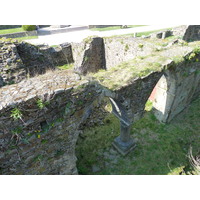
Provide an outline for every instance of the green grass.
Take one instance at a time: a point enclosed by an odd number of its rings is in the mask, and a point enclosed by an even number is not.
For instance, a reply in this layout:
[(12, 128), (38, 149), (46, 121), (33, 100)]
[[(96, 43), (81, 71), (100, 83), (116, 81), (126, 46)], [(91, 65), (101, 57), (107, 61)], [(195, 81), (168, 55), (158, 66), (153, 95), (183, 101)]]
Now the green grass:
[(21, 32), (26, 32), (21, 28), (15, 28), (11, 29), (8, 29), (0, 30), (0, 34), (7, 34)]
[[(89, 29), (92, 31), (105, 31), (116, 30), (121, 29), (121, 26), (113, 26), (111, 27), (99, 28), (95, 28)], [(137, 27), (144, 26), (146, 25), (128, 25), (127, 29), (128, 28), (132, 28)]]
[(27, 37), (23, 37), (15, 38), (16, 40), (21, 41), (33, 39), (37, 39), (39, 37), (37, 36), (25, 36)]
[[(105, 152), (111, 147), (114, 138), (119, 135), (120, 126), (119, 125), (119, 120), (110, 114), (105, 118), (106, 124), (92, 128), (86, 128), (84, 131), (86, 136), (84, 140), (82, 140), (77, 147), (76, 152), (78, 158), (77, 165), (80, 174), (104, 174), (106, 175), (113, 174), (117, 175), (122, 174), (148, 175), (189, 174), (193, 171), (189, 162), (188, 152), (191, 145), (193, 149), (193, 155), (196, 156), (199, 151), (200, 127), (200, 98), (191, 104), (188, 108), (169, 124), (163, 124), (158, 121), (153, 114), (152, 111), (146, 112), (143, 118), (135, 123), (132, 127), (131, 133), (137, 142), (137, 146), (135, 150), (130, 153), (125, 157), (120, 156), (116, 154), (117, 161), (114, 165), (111, 161), (105, 159), (100, 152)], [(101, 168), (100, 172), (93, 173), (91, 169), (94, 164)], [(151, 103), (147, 101), (147, 110), (151, 109)]]
[[(143, 32), (139, 32), (137, 33), (137, 37), (140, 37), (144, 35), (145, 36), (149, 36), (150, 34), (158, 32), (167, 30), (171, 30), (173, 28), (169, 28), (165, 29), (162, 29), (150, 31)], [(130, 34), (123, 34), (123, 36), (134, 36), (134, 34), (132, 33), (128, 33)]]
[(162, 70), (162, 64), (157, 62), (156, 60), (153, 62), (148, 62), (147, 58), (149, 57), (153, 58), (152, 57), (151, 55), (145, 57), (145, 59), (140, 59), (139, 63), (137, 58), (136, 58), (120, 64), (107, 70), (101, 70), (94, 74), (90, 74), (103, 85), (108, 88), (113, 90), (121, 87), (127, 84), (132, 80), (137, 77), (143, 77), (149, 74), (154, 71), (158, 71)]
[(66, 70), (71, 68), (75, 65), (72, 63), (71, 64), (67, 64), (60, 66), (58, 66), (58, 69), (62, 70)]

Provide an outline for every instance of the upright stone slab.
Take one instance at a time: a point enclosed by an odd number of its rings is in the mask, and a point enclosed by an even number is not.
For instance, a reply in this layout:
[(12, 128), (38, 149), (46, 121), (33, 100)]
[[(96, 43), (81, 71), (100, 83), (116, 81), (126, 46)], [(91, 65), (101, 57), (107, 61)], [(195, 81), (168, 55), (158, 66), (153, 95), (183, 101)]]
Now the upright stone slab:
[(196, 41), (200, 40), (200, 25), (189, 25), (187, 28), (183, 37), (183, 40), (190, 41), (188, 42), (192, 41)]
[(93, 73), (97, 72), (101, 69), (106, 69), (105, 55), (105, 51), (103, 38), (97, 37), (96, 38), (92, 38), (92, 39), (91, 43), (89, 43), (85, 42), (84, 49), (84, 53), (81, 55), (79, 57), (75, 62), (75, 66), (74, 70), (79, 73), (83, 75), (85, 75), (88, 73)]

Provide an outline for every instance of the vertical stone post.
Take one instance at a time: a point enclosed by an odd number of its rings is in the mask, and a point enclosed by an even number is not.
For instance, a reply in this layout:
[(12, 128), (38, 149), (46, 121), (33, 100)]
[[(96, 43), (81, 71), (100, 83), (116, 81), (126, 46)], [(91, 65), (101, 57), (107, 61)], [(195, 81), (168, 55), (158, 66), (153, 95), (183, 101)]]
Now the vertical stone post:
[(136, 147), (136, 145), (133, 139), (130, 134), (131, 129), (131, 125), (128, 125), (123, 122), (120, 119), (120, 135), (116, 138), (114, 140), (113, 145), (118, 151), (120, 153), (124, 156), (126, 155), (132, 150)]

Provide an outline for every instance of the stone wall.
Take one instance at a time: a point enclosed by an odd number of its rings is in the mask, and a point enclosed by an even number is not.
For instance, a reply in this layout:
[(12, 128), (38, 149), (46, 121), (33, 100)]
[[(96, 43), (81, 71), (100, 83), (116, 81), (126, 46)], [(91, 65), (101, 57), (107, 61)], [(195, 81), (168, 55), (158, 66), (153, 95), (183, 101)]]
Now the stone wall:
[[(35, 78), (22, 82), (16, 85), (6, 86), (0, 90), (1, 96), (0, 135), (0, 147), (1, 151), (0, 156), (0, 164), (1, 174), (77, 174), (76, 165), (75, 147), (77, 138), (79, 134), (79, 128), (80, 124), (85, 122), (91, 112), (93, 104), (98, 95), (98, 87), (94, 84), (86, 82), (79, 85), (73, 86), (73, 81), (77, 79), (77, 75), (71, 74), (68, 76), (60, 74), (51, 74), (49, 77)], [(20, 112), (19, 116), (13, 111), (17, 109)]]
[[(163, 66), (163, 70), (151, 72), (142, 78), (137, 77), (126, 84), (116, 89), (109, 89), (97, 82), (88, 80), (87, 77), (82, 77), (70, 70), (64, 72), (57, 70), (43, 74), (42, 69), (37, 70), (42, 74), (28, 79), (24, 78), (17, 84), (7, 85), (0, 88), (0, 170), (1, 174), (77, 174), (75, 150), (76, 141), (83, 127), (91, 124), (88, 118), (94, 120), (99, 116), (96, 112), (96, 102), (106, 97), (111, 100), (113, 107), (113, 113), (125, 124), (129, 126), (134, 122), (142, 117), (145, 104), (156, 83), (159, 81), (157, 88), (161, 88), (160, 92), (158, 91), (154, 105), (156, 115), (160, 121), (166, 122), (170, 121), (196, 98), (200, 93), (199, 84), (200, 86), (200, 57), (199, 52), (192, 52), (192, 49), (178, 64), (172, 61)], [(48, 66), (55, 66), (56, 61), (51, 60), (48, 56), (48, 48), (41, 49), (37, 47), (23, 43), (9, 43), (4, 41), (1, 46), (2, 56), (1, 66), (5, 69), (5, 65), (11, 63), (16, 65), (19, 69), (30, 68), (37, 69), (38, 66), (48, 68)], [(136, 54), (141, 56), (145, 48), (147, 52), (151, 53), (151, 42), (137, 38), (130, 48), (129, 56), (138, 47), (141, 54)], [(114, 49), (114, 42), (120, 43), (118, 48), (125, 47), (129, 40), (120, 42), (118, 38), (113, 41), (106, 41), (105, 45), (109, 43), (105, 49), (105, 54), (108, 49), (108, 45)], [(95, 54), (90, 51), (96, 46), (93, 39), (88, 51), (91, 56), (91, 60), (95, 58)], [(102, 46), (99, 50), (94, 51), (99, 52), (97, 60), (101, 64)], [(83, 51), (85, 47), (83, 42), (82, 47), (83, 57), (89, 56)], [(118, 50), (113, 49), (111, 55), (113, 57)], [(121, 61), (117, 59), (113, 61), (113, 65)], [(123, 57), (124, 51), (118, 57)], [(177, 48), (172, 49), (172, 54)], [(54, 58), (60, 59), (59, 55)], [(125, 59), (129, 59), (128, 54)], [(16, 60), (12, 57), (16, 55)], [(160, 78), (164, 73), (164, 78)], [(11, 57), (11, 61), (7, 59)]]
[(155, 50), (155, 44), (153, 44), (150, 40), (146, 40), (141, 38), (127, 37), (115, 37), (111, 38), (106, 38), (104, 39), (105, 45), (105, 49), (106, 65), (107, 69), (111, 68), (116, 66), (123, 62), (133, 59), (137, 56), (145, 56), (149, 54), (153, 51)]
[(60, 66), (71, 63), (73, 62), (73, 58), (72, 54), (71, 45), (69, 44), (63, 44), (55, 48), (47, 46), (39, 48), (39, 47), (23, 42), (17, 42), (17, 40), (12, 41), (3, 39), (0, 42), (0, 87), (4, 86), (2, 85), (17, 83), (23, 80), (37, 75), (42, 74), (49, 70), (55, 70), (56, 66)]
[(1, 40), (0, 41), (0, 87), (4, 86), (3, 85), (16, 83), (21, 81), (27, 77), (27, 75), (26, 68), (21, 59), (18, 53), (16, 45), (11, 42), (7, 41), (5, 42)]
[(154, 51), (155, 51), (156, 47), (152, 40), (139, 38), (129, 37), (119, 37), (107, 38), (91, 37), (80, 43), (72, 43), (72, 49), (73, 53), (75, 70), (81, 74), (85, 75), (90, 72), (92, 73), (96, 72), (101, 69), (108, 69), (116, 66), (126, 61), (133, 59), (137, 56), (144, 57)]
[[(81, 44), (81, 46), (76, 49), (80, 50), (76, 53), (74, 52), (75, 61), (75, 65), (74, 70), (79, 73), (85, 75), (89, 72), (93, 73), (97, 72), (101, 69), (106, 69), (105, 54), (104, 43), (103, 38), (98, 37), (92, 38), (92, 40), (88, 42), (87, 41), (83, 42), (85, 44)], [(79, 52), (82, 51), (82, 53)], [(74, 47), (75, 48), (78, 46)]]
[(183, 37), (183, 39), (190, 42), (192, 41), (196, 41), (200, 40), (200, 25), (189, 25), (187, 28)]
[(200, 83), (200, 55), (198, 54), (190, 53), (185, 56), (185, 60), (177, 65), (174, 63), (170, 64), (169, 69), (164, 72), (164, 74), (156, 86), (156, 90), (155, 99), (153, 103), (154, 111), (155, 115), (160, 121), (165, 123), (170, 121), (191, 103), (191, 101), (198, 97), (200, 95), (200, 91), (199, 87)]
[[(113, 91), (106, 88), (94, 81), (80, 80), (79, 76), (71, 71), (64, 73), (61, 71), (57, 71), (32, 78), (10, 86), (5, 86), (0, 89), (0, 147), (1, 151), (0, 156), (0, 162), (1, 174), (77, 174), (76, 164), (75, 147), (77, 139), (84, 125), (87, 126), (87, 120), (91, 115), (95, 106), (95, 102), (105, 97), (112, 98), (121, 111), (119, 116), (113, 109), (114, 114), (122, 121), (130, 124), (141, 118), (144, 112), (144, 106), (151, 92), (164, 72), (154, 72), (142, 78), (137, 78), (127, 85)], [(200, 76), (199, 72), (200, 64), (199, 60), (200, 58), (199, 54), (191, 57), (191, 53), (187, 55), (182, 63), (176, 64), (172, 62), (167, 65), (164, 73), (172, 89), (166, 91), (168, 104), (169, 106), (164, 108), (169, 111), (164, 113), (164, 119), (170, 120), (185, 108), (199, 92)], [(93, 120), (98, 116), (95, 113)], [(170, 95), (174, 98), (170, 101)]]

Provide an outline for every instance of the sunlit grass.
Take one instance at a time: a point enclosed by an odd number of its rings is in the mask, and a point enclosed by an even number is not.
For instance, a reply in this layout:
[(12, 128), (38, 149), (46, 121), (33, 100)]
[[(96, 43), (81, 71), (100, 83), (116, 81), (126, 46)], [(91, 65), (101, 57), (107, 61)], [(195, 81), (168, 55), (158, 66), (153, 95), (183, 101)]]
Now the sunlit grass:
[[(192, 103), (193, 104), (169, 124), (163, 124), (159, 122), (151, 111), (147, 112), (142, 119), (133, 124), (131, 132), (132, 136), (137, 140), (137, 148), (125, 157), (120, 156), (116, 164), (105, 165), (106, 162), (110, 162), (100, 156), (99, 152), (105, 151), (112, 146), (113, 139), (119, 135), (120, 126), (119, 125), (119, 120), (111, 114), (107, 114), (104, 125), (95, 126), (94, 128), (86, 128), (84, 131), (86, 135), (85, 139), (81, 141), (78, 146), (77, 151), (78, 160), (77, 164), (80, 174), (135, 174), (139, 175), (146, 174), (146, 175), (155, 174), (165, 175), (170, 174), (174, 175), (183, 174), (191, 174), (193, 170), (189, 162), (188, 153), (190, 146), (192, 146), (194, 155), (199, 151), (200, 129), (200, 98)], [(94, 173), (91, 170), (91, 166), (94, 164), (101, 167), (101, 171)], [(151, 110), (151, 104), (148, 100), (146, 107), (146, 110)]]

